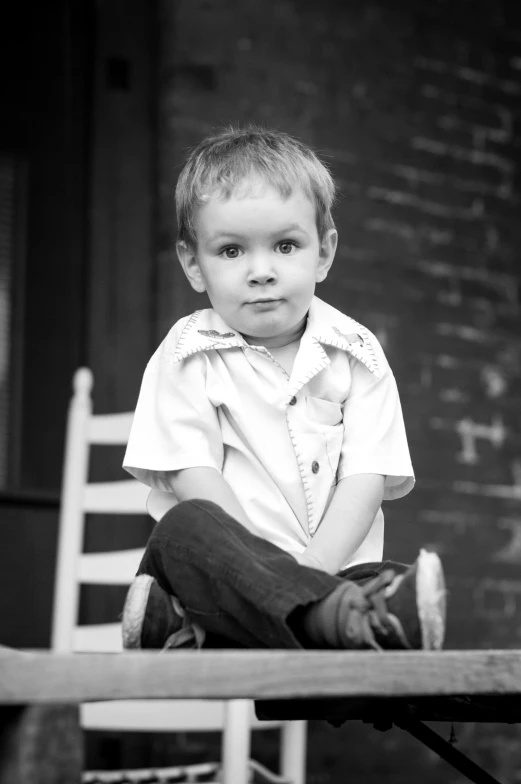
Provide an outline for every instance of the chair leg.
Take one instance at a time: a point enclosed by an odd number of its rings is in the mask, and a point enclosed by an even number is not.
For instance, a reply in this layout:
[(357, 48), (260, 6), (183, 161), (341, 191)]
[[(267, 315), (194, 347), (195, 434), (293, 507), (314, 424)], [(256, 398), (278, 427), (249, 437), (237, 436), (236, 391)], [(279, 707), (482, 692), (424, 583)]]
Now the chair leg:
[(248, 766), (250, 754), (251, 733), (250, 722), (251, 704), (249, 700), (229, 700), (225, 706), (225, 721), (222, 742), (222, 763), (223, 767), (222, 784), (248, 784), (249, 771)]
[(305, 784), (307, 744), (307, 722), (303, 720), (285, 721), (281, 730), (281, 760), (280, 769), (281, 775), (289, 780), (293, 784)]
[(83, 734), (79, 724), (78, 707), (74, 705), (31, 705), (25, 706), (4, 705), (0, 707), (0, 784), (44, 784), (44, 782), (80, 782), (83, 765)]

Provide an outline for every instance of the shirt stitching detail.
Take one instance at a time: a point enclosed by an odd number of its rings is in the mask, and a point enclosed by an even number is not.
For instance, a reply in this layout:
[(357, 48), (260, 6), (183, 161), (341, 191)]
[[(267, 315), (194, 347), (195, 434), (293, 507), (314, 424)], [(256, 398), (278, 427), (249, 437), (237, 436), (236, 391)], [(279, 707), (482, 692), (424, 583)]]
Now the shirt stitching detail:
[(268, 352), (269, 357), (282, 371), (288, 380), (290, 377), (285, 368)]
[(256, 346), (252, 346), (248, 344), (248, 347), (262, 354), (264, 354), (275, 364), (280, 368), (288, 380), (290, 377), (286, 370), (273, 356), (269, 351), (269, 350), (264, 347)]
[[(209, 350), (225, 348), (243, 347), (243, 343), (238, 340), (230, 341), (229, 335), (235, 336), (235, 333), (219, 333), (215, 330), (198, 330), (202, 333), (215, 331), (219, 336), (228, 338), (227, 343), (215, 338), (213, 343), (204, 345), (200, 343), (193, 348), (187, 351), (183, 347), (189, 334), (196, 322), (205, 311), (199, 310), (193, 313), (184, 327), (175, 348), (173, 356), (174, 361), (179, 361), (201, 351), (205, 352)], [(204, 335), (208, 339), (212, 339), (212, 335)]]
[[(288, 416), (288, 408), (286, 408), (285, 415), (289, 434), (296, 457), (299, 470), (304, 489), (307, 511), (307, 516), (308, 532), (314, 524), (315, 513), (314, 510), (314, 502), (308, 480), (305, 474), (304, 467), (297, 445), (295, 437)], [(255, 347), (249, 346), (255, 350), (261, 349), (261, 353), (266, 354), (271, 360), (275, 364), (280, 367), (284, 374), (289, 379), (290, 377), (284, 367), (272, 356), (270, 352), (262, 347)]]
[[(361, 347), (358, 343), (351, 349), (351, 344), (346, 345), (338, 340), (332, 338), (328, 335), (315, 338), (316, 340), (348, 352), (352, 356), (363, 364), (373, 373), (378, 377), (379, 375), (379, 365), (369, 335), (368, 330), (362, 325), (349, 317), (347, 317), (351, 325), (353, 325), (364, 343)], [(368, 357), (358, 356), (357, 351), (362, 352), (367, 349)], [(343, 334), (335, 324), (332, 328), (336, 334)], [(345, 336), (346, 340), (350, 336)]]
[(358, 327), (362, 333), (362, 336), (364, 340), (364, 344), (366, 345), (371, 356), (373, 362), (376, 369), (379, 370), (378, 362), (371, 341), (370, 341), (367, 329), (362, 325), (358, 323)]
[(327, 358), (326, 360), (317, 365), (303, 378), (299, 379), (296, 385), (292, 388), (291, 393), (292, 391), (291, 398), (295, 395), (310, 381), (322, 370), (329, 366), (329, 362)]
[(207, 346), (199, 346), (187, 352), (183, 353), (183, 357), (178, 357), (177, 360), (184, 359), (189, 357), (196, 353), (201, 352), (205, 353), (211, 350), (217, 350), (223, 348), (231, 348), (235, 347), (237, 348), (241, 348), (240, 344), (231, 346), (228, 344), (223, 344), (216, 341), (214, 344)]
[(186, 339), (187, 334), (191, 329), (199, 317), (203, 310), (196, 310), (190, 317), (182, 331), (174, 351), (174, 360), (178, 359), (177, 355), (181, 353), (183, 345)]
[(298, 449), (296, 440), (290, 422), (288, 415), (288, 408), (286, 408), (285, 413), (289, 434), (295, 453), (300, 474), (304, 489), (307, 509), (307, 514), (308, 534), (310, 529), (314, 522), (315, 513), (314, 508), (314, 502), (308, 480), (305, 473), (302, 459)]

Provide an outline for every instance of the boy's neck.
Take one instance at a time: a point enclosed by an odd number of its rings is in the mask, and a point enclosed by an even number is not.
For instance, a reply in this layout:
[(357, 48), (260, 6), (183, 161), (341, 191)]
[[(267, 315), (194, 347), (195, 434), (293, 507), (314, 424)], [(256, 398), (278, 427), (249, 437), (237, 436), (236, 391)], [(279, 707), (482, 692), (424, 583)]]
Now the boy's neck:
[(262, 346), (268, 349), (272, 349), (281, 348), (296, 342), (300, 340), (306, 328), (307, 316), (303, 321), (303, 322), (297, 325), (295, 329), (280, 336), (265, 338), (259, 338), (242, 334), (248, 344), (253, 345)]

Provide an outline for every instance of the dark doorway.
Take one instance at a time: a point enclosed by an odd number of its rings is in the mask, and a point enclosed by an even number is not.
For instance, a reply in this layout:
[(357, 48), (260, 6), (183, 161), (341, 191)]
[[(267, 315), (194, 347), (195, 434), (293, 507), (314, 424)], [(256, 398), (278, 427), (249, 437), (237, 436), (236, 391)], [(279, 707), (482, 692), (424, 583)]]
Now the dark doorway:
[(90, 366), (96, 375), (95, 406), (98, 411), (133, 407), (141, 373), (151, 351), (153, 282), (152, 225), (154, 182), (154, 42), (155, 4), (140, 0), (121, 1), (63, 0), (48, 5), (34, 1), (13, 5), (0, 24), (0, 399), (0, 616), (3, 622), (0, 643), (20, 647), (48, 646), (65, 426), (73, 373), (81, 364)]

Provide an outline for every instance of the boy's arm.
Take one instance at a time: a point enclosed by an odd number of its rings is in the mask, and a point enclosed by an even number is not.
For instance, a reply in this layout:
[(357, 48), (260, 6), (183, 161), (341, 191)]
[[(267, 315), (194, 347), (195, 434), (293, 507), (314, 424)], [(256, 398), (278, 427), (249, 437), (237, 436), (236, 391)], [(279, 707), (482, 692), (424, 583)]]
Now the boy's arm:
[(331, 574), (336, 574), (357, 550), (365, 538), (374, 520), (383, 499), (385, 477), (378, 474), (359, 474), (346, 477), (339, 482), (326, 512), (313, 538), (303, 554), (296, 557), (299, 562), (305, 565), (321, 569)]
[(219, 471), (213, 468), (201, 466), (184, 469), (172, 472), (171, 481), (172, 488), (179, 502), (194, 499), (203, 499), (211, 501), (218, 505), (243, 525), (248, 526), (247, 516), (231, 488)]
[[(326, 512), (315, 535), (303, 554), (291, 553), (301, 564), (322, 570), (335, 575), (356, 551), (365, 538), (380, 506), (383, 497), (384, 477), (376, 474), (361, 474), (346, 477), (339, 482)], [(220, 472), (210, 467), (194, 467), (172, 472), (171, 479), (171, 486), (179, 502), (194, 499), (202, 499), (214, 502), (239, 522), (249, 528), (247, 517), (233, 491)]]

